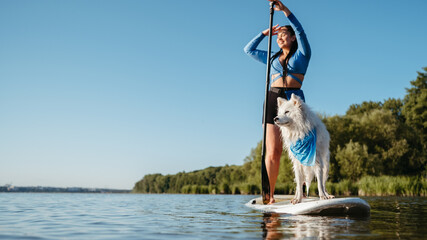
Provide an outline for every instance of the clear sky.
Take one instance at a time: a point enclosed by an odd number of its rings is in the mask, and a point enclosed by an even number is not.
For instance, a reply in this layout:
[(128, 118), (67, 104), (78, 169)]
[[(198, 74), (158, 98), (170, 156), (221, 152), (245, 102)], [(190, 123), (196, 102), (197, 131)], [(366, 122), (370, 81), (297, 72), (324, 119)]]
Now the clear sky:
[[(170, 174), (229, 164), (242, 164), (244, 159), (262, 138), (261, 120), (266, 66), (245, 55), (242, 48), (257, 34), (268, 27), (269, 3), (265, 0), (232, 1), (228, 0), (208, 1), (166, 0), (162, 1), (132, 0), (110, 1), (106, 0), (40, 1), (0, 0), (0, 185), (9, 184), (20, 186), (99, 187), (131, 189), (145, 174), (155, 173)], [(403, 98), (410, 83), (427, 64), (427, 1), (366, 0), (350, 1), (289, 0), (285, 3), (303, 25), (312, 48), (312, 57), (303, 86), (307, 102), (316, 112), (329, 115), (344, 114), (350, 105), (367, 101), (382, 101), (389, 98)], [(284, 25), (288, 22), (282, 13), (276, 13), (274, 22)], [(259, 48), (267, 49), (267, 40), (263, 41)]]

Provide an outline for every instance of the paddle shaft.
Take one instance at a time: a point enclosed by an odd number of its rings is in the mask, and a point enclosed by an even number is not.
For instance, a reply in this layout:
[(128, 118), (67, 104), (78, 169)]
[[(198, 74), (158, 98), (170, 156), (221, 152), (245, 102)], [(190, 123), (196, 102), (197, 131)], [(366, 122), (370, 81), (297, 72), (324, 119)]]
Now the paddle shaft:
[(263, 129), (262, 151), (261, 158), (261, 165), (262, 195), (263, 203), (265, 204), (269, 202), (270, 197), (266, 198), (270, 193), (270, 184), (265, 162), (266, 146), (267, 118), (267, 114), (268, 94), (270, 82), (270, 74), (271, 60), (270, 62), (271, 54), (272, 34), (273, 20), (274, 10), (274, 6), (275, 2), (270, 2), (270, 12), (269, 31), (268, 46), (267, 61), (266, 80), (265, 93), (265, 97), (263, 113), (264, 122)]

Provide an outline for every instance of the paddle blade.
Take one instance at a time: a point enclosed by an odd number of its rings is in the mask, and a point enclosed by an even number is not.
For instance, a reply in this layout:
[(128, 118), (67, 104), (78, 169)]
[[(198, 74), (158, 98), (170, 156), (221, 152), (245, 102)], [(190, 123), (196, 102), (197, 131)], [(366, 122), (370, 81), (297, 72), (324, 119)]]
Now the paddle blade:
[(264, 204), (265, 204), (269, 203), (270, 199), (270, 185), (268, 176), (265, 163), (265, 158), (264, 156), (260, 159), (262, 159), (261, 167), (262, 181), (262, 199)]

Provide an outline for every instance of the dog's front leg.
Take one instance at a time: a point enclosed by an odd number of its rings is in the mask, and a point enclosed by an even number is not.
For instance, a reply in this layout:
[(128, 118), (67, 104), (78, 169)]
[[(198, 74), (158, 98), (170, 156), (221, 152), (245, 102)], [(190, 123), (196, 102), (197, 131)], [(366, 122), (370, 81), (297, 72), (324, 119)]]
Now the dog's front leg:
[(302, 189), (302, 185), (304, 181), (304, 179), (302, 171), (302, 167), (299, 162), (297, 163), (294, 162), (294, 163), (296, 167), (294, 167), (296, 186), (295, 196), (294, 197), (291, 201), (292, 204), (296, 204), (301, 202), (302, 200), (303, 194)]
[(309, 197), (309, 191), (311, 183), (313, 179), (314, 175), (313, 167), (304, 167), (305, 182), (306, 186), (306, 197)]

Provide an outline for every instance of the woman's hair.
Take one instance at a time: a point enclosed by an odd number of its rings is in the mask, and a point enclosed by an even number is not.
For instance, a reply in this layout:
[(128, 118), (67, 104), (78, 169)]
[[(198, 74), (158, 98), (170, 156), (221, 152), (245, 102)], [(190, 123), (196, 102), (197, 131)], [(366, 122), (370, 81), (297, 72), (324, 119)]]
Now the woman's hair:
[[(283, 76), (286, 77), (287, 73), (287, 64), (289, 60), (296, 51), (298, 48), (298, 44), (296, 40), (295, 40), (292, 45), (289, 52), (285, 58), (284, 63), (283, 70), (284, 68)], [(295, 35), (295, 31), (293, 29), (290, 25), (286, 25), (282, 27), (286, 28), (291, 34), (291, 36), (293, 36)], [(275, 54), (271, 57), (270, 61), (272, 61), (276, 58), (282, 54), (283, 50), (281, 49), (280, 51)]]

